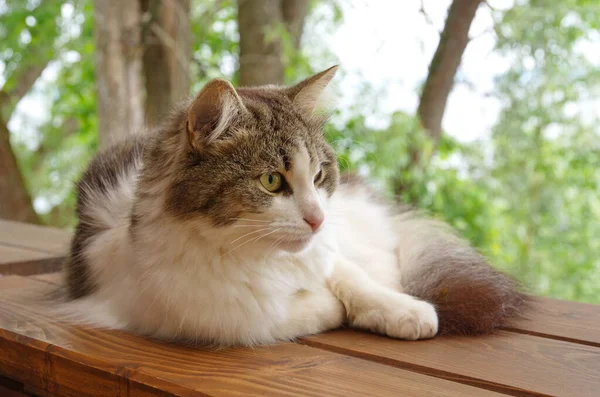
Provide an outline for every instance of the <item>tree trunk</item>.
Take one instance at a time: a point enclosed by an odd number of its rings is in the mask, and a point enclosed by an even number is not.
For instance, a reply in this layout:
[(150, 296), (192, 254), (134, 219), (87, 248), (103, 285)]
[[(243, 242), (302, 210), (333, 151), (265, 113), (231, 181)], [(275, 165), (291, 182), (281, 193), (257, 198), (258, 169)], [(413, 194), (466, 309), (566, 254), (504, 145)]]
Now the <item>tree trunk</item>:
[(454, 82), (454, 78), (461, 61), (462, 56), (469, 40), (468, 33), (478, 7), (483, 0), (454, 0), (449, 9), (444, 29), (441, 35), (438, 46), (429, 67), (429, 72), (421, 95), (418, 112), (422, 125), (435, 143), (439, 142), (441, 134), (441, 125), (448, 97), (451, 91)]
[(31, 223), (38, 223), (39, 219), (33, 208), (31, 198), (27, 190), (23, 179), (17, 164), (16, 158), (10, 144), (10, 134), (5, 120), (0, 115), (0, 214), (0, 218)]
[[(442, 133), (441, 126), (448, 98), (453, 86), (455, 76), (461, 61), (462, 56), (469, 40), (468, 33), (477, 10), (483, 0), (454, 0), (449, 8), (444, 29), (441, 34), (438, 46), (430, 64), (427, 78), (419, 101), (418, 113), (422, 126), (427, 134), (433, 141), (434, 145), (438, 145)], [(413, 201), (416, 197), (402, 197), (407, 194), (411, 196), (415, 182), (411, 177), (426, 168), (428, 160), (423, 158), (423, 147), (417, 140), (410, 143), (408, 149), (411, 162), (397, 171), (393, 183), (395, 196)]]
[(146, 93), (145, 107), (146, 123), (149, 127), (157, 125), (168, 112), (174, 103), (189, 94), (190, 82), (191, 42), (190, 13), (190, 0), (141, 0), (141, 9), (144, 17), (143, 26), (143, 38), (144, 44), (143, 65)]
[(240, 85), (245, 86), (272, 84), (281, 84), (283, 80), (282, 48), (280, 39), (275, 33), (268, 39), (267, 35), (276, 29), (283, 21), (280, 4), (280, 0), (238, 0), (238, 24), (240, 36), (240, 53), (239, 57), (240, 71)]
[(30, 90), (50, 61), (51, 53), (44, 51), (39, 46), (31, 48), (29, 52), (35, 62), (17, 68), (8, 79), (12, 81), (4, 83), (4, 87), (12, 87), (9, 91), (0, 90), (0, 218), (31, 223), (39, 223), (39, 219), (33, 207), (31, 197), (27, 189), (10, 142), (10, 132), (8, 128), (8, 123), (17, 104)]
[(305, 19), (308, 12), (309, 0), (238, 0), (238, 27), (240, 35), (240, 52), (239, 56), (240, 72), (240, 86), (250, 86), (270, 84), (282, 84), (284, 79), (284, 69), (281, 37), (275, 31), (282, 26), (286, 28), (296, 49), (299, 48)]
[(293, 42), (294, 47), (297, 51), (300, 47), (304, 25), (304, 23), (309, 11), (309, 0), (282, 0), (282, 13), (285, 24)]
[(142, 18), (138, 1), (102, 0), (95, 0), (94, 5), (96, 52), (97, 95), (98, 104), (99, 136), (101, 147), (105, 147), (119, 138), (136, 132), (143, 127), (144, 118), (143, 99), (141, 29), (140, 24)]

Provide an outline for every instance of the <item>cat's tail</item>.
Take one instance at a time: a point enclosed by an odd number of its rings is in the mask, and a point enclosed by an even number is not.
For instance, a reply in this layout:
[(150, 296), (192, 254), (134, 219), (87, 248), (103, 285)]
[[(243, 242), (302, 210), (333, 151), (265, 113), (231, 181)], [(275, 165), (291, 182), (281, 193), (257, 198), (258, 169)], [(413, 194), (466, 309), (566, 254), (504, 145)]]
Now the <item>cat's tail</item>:
[(491, 333), (498, 328), (506, 325), (509, 320), (521, 312), (526, 300), (517, 283), (505, 274), (492, 268), (476, 250), (456, 236), (448, 226), (436, 221), (425, 219), (409, 212), (397, 216), (395, 224), (399, 239), (397, 251), (401, 268), (402, 286), (404, 292), (431, 303), (435, 306), (439, 317), (439, 335), (458, 334), (467, 335)]

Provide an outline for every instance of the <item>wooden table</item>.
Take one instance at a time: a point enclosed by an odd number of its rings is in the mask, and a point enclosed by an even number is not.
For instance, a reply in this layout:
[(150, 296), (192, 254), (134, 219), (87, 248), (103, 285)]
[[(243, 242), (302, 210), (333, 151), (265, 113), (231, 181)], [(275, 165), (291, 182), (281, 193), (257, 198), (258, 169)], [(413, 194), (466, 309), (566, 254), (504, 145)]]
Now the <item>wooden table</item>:
[(341, 330), (265, 348), (212, 350), (202, 348), (170, 345), (115, 331), (104, 331), (68, 326), (27, 301), (31, 295), (54, 290), (60, 279), (58, 274), (17, 276), (19, 264), (30, 267), (24, 274), (31, 274), (34, 269), (27, 263), (55, 258), (68, 245), (68, 232), (0, 221), (0, 267), (13, 273), (0, 278), (0, 396), (311, 396), (583, 396), (600, 396), (600, 306), (538, 298), (529, 316), (492, 336), (478, 337), (439, 337), (428, 341), (406, 342), (349, 330)]
[(67, 251), (71, 237), (70, 233), (59, 229), (19, 223), (0, 219), (0, 275), (14, 274), (19, 275), (28, 275), (53, 272), (60, 270), (62, 259)]

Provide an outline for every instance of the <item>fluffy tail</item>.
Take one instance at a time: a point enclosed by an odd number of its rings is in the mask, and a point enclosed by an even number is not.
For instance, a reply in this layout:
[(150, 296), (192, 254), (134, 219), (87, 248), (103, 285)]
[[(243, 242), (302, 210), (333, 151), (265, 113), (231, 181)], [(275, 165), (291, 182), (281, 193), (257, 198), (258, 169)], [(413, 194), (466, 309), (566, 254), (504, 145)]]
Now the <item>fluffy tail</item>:
[(518, 314), (524, 306), (525, 297), (519, 290), (518, 284), (508, 276), (492, 268), (476, 250), (454, 235), (447, 226), (434, 221), (422, 219), (410, 214), (399, 215), (396, 224), (400, 240), (397, 251), (400, 261), (403, 291), (435, 305), (439, 318), (439, 335), (459, 334), (464, 335), (485, 334), (505, 325), (510, 318)]

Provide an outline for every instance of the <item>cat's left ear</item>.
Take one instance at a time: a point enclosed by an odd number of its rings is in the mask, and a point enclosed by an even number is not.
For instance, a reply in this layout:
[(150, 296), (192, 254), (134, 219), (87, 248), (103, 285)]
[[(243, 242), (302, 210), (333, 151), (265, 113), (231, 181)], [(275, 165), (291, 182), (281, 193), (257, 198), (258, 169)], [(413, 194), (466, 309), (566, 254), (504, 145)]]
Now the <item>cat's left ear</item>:
[(223, 79), (213, 79), (207, 83), (194, 100), (188, 110), (188, 116), (186, 129), (190, 145), (197, 150), (202, 151), (219, 137), (229, 126), (234, 118), (246, 110), (240, 98), (231, 83)]
[(315, 75), (314, 75), (291, 87), (286, 89), (286, 93), (296, 107), (302, 112), (310, 116), (317, 108), (324, 90), (336, 74), (338, 66), (336, 65)]

